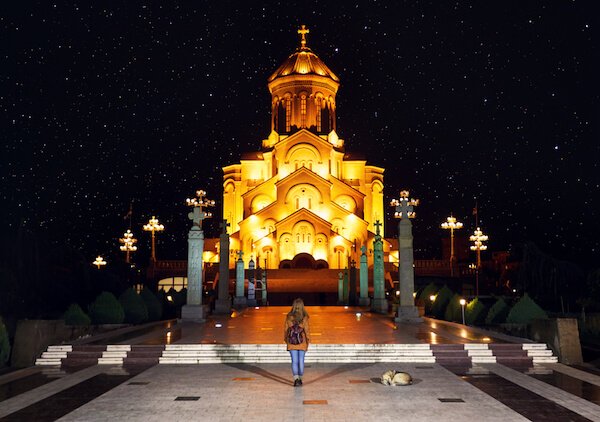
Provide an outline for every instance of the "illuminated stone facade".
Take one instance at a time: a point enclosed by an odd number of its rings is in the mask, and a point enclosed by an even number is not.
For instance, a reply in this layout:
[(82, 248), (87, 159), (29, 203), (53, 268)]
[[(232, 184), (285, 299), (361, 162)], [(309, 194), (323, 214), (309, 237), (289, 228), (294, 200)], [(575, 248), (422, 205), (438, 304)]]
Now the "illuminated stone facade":
[(306, 45), (306, 30), (301, 29), (301, 46), (268, 78), (268, 87), (272, 96), (271, 134), (262, 143), (262, 151), (243, 155), (240, 163), (224, 167), (223, 218), (229, 222), (228, 232), (231, 236), (231, 250), (244, 250), (244, 259), (259, 258), (263, 266), (266, 258), (268, 268), (289, 268), (302, 267), (325, 268), (347, 268), (349, 258), (358, 261), (362, 244), (372, 248), (376, 220), (384, 221), (383, 194), (383, 168), (366, 164), (365, 160), (354, 157), (345, 151), (344, 142), (336, 133), (336, 95), (340, 80)]

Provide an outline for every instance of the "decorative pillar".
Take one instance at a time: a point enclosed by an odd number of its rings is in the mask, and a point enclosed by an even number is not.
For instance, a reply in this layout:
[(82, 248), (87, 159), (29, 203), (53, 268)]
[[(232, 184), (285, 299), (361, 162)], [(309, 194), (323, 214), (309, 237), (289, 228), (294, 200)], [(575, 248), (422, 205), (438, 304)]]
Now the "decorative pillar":
[[(267, 295), (267, 271), (268, 259), (265, 259), (265, 267), (262, 274), (262, 290), (261, 303), (264, 307), (268, 304)], [(267, 251), (267, 255), (268, 257), (268, 253)]]
[(400, 200), (393, 200), (391, 204), (396, 206), (395, 216), (400, 219), (398, 228), (399, 234), (399, 273), (400, 295), (400, 305), (398, 308), (398, 313), (395, 319), (396, 322), (423, 322), (419, 316), (418, 309), (414, 304), (414, 264), (413, 245), (412, 224), (410, 219), (416, 217), (412, 206), (417, 206), (419, 201), (415, 199), (409, 199), (409, 191), (402, 191), (400, 194)]
[(347, 267), (344, 271), (343, 282), (343, 303), (344, 305), (348, 305), (349, 301), (349, 270)]
[(205, 198), (206, 192), (198, 189), (196, 198), (186, 200), (187, 205), (193, 207), (193, 212), (188, 214), (189, 219), (192, 220), (192, 226), (188, 234), (188, 252), (187, 275), (187, 299), (186, 303), (182, 308), (182, 312), (181, 316), (183, 320), (191, 321), (204, 322), (208, 309), (204, 308), (202, 301), (203, 288), (202, 283), (203, 262), (202, 258), (204, 245), (204, 234), (202, 230), (202, 221), (213, 216), (210, 212), (203, 211), (202, 207), (214, 206), (215, 202)]
[(368, 295), (368, 265), (366, 252), (367, 248), (363, 245), (360, 249), (361, 250), (360, 265), (359, 273), (360, 281), (360, 291), (359, 306), (369, 306), (370, 302)]
[(234, 306), (239, 307), (243, 307), (247, 306), (246, 298), (244, 295), (244, 282), (245, 278), (244, 276), (244, 272), (243, 251), (240, 250), (236, 253), (238, 254), (238, 258), (236, 262), (236, 283), (235, 296), (233, 302)]
[(229, 252), (230, 239), (227, 233), (227, 228), (229, 224), (226, 219), (222, 221), (221, 226), (222, 231), (220, 235), (219, 262), (218, 296), (215, 307), (215, 312), (221, 314), (229, 314), (231, 310), (231, 300), (229, 294), (229, 256), (230, 256)]
[(257, 302), (256, 303), (255, 274), (256, 270), (255, 263), (252, 256), (249, 262), (248, 292), (247, 305), (250, 306), (256, 306)]
[(357, 293), (356, 291), (357, 289), (356, 262), (352, 259), (350, 263), (349, 274), (349, 293), (348, 302), (350, 306), (356, 306), (358, 301), (357, 300)]
[(375, 223), (376, 231), (373, 250), (374, 256), (373, 277), (374, 293), (373, 304), (372, 302), (371, 307), (374, 312), (387, 314), (388, 310), (388, 302), (385, 296), (385, 281), (383, 247), (383, 242), (380, 233), (381, 222), (378, 219)]
[(338, 305), (342, 305), (344, 296), (343, 294), (344, 278), (344, 274), (341, 270), (338, 274)]

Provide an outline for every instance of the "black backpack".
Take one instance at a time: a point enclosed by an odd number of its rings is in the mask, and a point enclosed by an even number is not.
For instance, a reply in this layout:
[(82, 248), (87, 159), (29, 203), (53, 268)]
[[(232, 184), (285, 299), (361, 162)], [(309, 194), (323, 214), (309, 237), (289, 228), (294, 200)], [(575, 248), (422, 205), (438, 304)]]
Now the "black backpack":
[(305, 339), (305, 335), (304, 328), (299, 325), (299, 322), (295, 321), (292, 326), (288, 327), (287, 337), (288, 343), (294, 345), (298, 345), (304, 343)]

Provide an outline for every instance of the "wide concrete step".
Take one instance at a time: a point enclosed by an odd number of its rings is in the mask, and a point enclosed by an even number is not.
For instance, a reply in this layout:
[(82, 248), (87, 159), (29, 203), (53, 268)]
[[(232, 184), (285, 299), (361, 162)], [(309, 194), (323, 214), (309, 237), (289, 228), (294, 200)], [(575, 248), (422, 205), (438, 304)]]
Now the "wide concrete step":
[[(139, 364), (199, 364), (222, 363), (266, 363), (289, 362), (289, 355), (284, 344), (172, 344), (170, 345), (104, 345), (74, 346), (66, 345), (50, 346), (36, 362), (37, 365), (52, 366), (83, 364), (120, 365)], [(355, 363), (386, 362), (442, 363), (443, 364), (469, 366), (474, 363), (511, 363), (527, 365), (542, 363), (556, 363), (557, 359), (545, 344), (534, 343), (514, 344), (496, 344), (480, 343), (458, 344), (439, 344), (433, 345), (421, 343), (419, 344), (312, 344), (306, 356), (306, 362)]]

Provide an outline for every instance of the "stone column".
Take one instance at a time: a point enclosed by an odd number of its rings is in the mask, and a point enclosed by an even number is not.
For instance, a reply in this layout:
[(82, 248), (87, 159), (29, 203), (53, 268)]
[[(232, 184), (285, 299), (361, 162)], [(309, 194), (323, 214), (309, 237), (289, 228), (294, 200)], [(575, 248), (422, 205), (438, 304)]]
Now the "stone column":
[(247, 306), (246, 298), (244, 295), (244, 284), (245, 280), (244, 273), (243, 251), (239, 250), (238, 252), (238, 258), (236, 262), (236, 291), (233, 303), (237, 307), (243, 307)]
[(366, 252), (367, 248), (363, 245), (360, 249), (361, 250), (360, 265), (359, 273), (360, 279), (360, 291), (359, 306), (369, 306), (370, 302), (368, 295), (368, 264)]
[(262, 275), (262, 289), (263, 287), (261, 301), (262, 306), (266, 306), (268, 302), (267, 297), (267, 272), (266, 268), (265, 268)]
[(203, 322), (205, 317), (205, 312), (202, 305), (202, 273), (203, 265), (202, 258), (204, 243), (204, 234), (200, 227), (194, 225), (189, 232), (188, 237), (187, 292), (187, 303), (182, 308), (182, 319), (185, 320)]
[(418, 309), (414, 304), (414, 299), (413, 295), (414, 289), (414, 265), (412, 224), (409, 218), (401, 218), (399, 225), (399, 272), (400, 294), (400, 305), (398, 308), (398, 314), (396, 318), (396, 322), (423, 322), (419, 316)]
[(338, 305), (342, 305), (344, 296), (343, 295), (343, 290), (344, 282), (343, 277), (344, 275), (342, 271), (341, 270), (338, 274)]
[(255, 275), (255, 263), (252, 256), (249, 263), (248, 294), (247, 306), (256, 306), (257, 302), (256, 301), (256, 295), (255, 282), (256, 284)]
[(381, 224), (378, 220), (375, 224), (376, 228), (376, 235), (374, 241), (374, 259), (373, 274), (374, 296), (371, 307), (374, 312), (387, 314), (388, 310), (388, 302), (385, 296), (385, 281), (383, 249), (383, 243), (382, 238), (379, 232)]
[(356, 291), (357, 285), (356, 262), (353, 260), (351, 260), (349, 271), (349, 293), (348, 304), (352, 306), (357, 306), (357, 293)]
[(343, 303), (344, 305), (348, 305), (349, 301), (349, 270), (347, 267), (344, 271), (343, 284)]
[(225, 219), (222, 224), (222, 232), (220, 236), (219, 265), (218, 297), (216, 302), (215, 311), (216, 313), (225, 314), (229, 314), (231, 310), (231, 300), (229, 294), (229, 246), (230, 245), (229, 236), (226, 231), (226, 227), (229, 225)]

